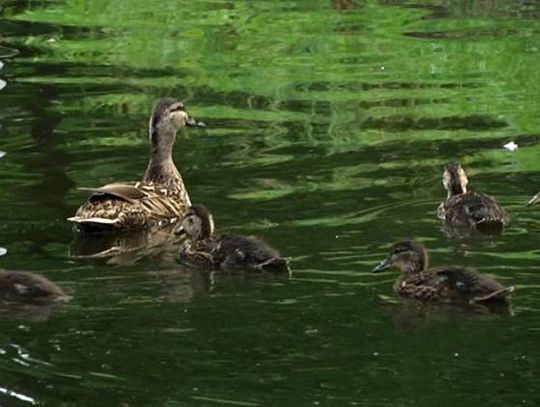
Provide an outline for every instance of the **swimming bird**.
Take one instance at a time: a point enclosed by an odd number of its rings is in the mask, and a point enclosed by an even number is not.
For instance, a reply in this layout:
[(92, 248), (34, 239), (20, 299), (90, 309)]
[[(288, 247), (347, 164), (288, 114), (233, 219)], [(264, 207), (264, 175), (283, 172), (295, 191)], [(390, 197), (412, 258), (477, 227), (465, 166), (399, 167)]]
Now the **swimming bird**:
[(240, 269), (248, 271), (262, 272), (266, 271), (275, 272), (289, 272), (289, 259), (282, 257), (279, 252), (260, 239), (254, 236), (248, 236), (227, 234), (215, 235), (214, 230), (214, 222), (212, 216), (204, 205), (193, 205), (188, 210), (175, 233), (185, 235), (188, 241), (184, 246), (181, 252), (181, 258), (190, 263), (204, 267), (228, 270)]
[(55, 283), (43, 276), (38, 274), (28, 272), (16, 271), (0, 271), (0, 303), (7, 305), (15, 304), (20, 305), (35, 305), (48, 304), (67, 300), (68, 297), (60, 287)]
[(462, 234), (477, 230), (481, 232), (500, 232), (509, 222), (510, 218), (504, 209), (497, 203), (495, 199), (487, 195), (477, 192), (467, 190), (468, 180), (467, 174), (462, 166), (459, 162), (454, 162), (446, 165), (443, 175), (443, 184), (447, 192), (447, 198), (439, 206), (437, 210), (437, 216), (443, 221), (452, 234)]
[(99, 188), (79, 188), (93, 192), (86, 203), (79, 208), (73, 217), (67, 219), (76, 225), (76, 229), (83, 231), (101, 231), (114, 230), (141, 229), (158, 225), (173, 223), (182, 216), (190, 204), (190, 199), (182, 178), (173, 161), (172, 151), (177, 131), (186, 126), (205, 126), (197, 121), (187, 113), (182, 102), (173, 98), (163, 98), (158, 102), (153, 111), (149, 122), (150, 156), (149, 163), (142, 181), (134, 182), (117, 182), (105, 185)]
[(378, 272), (391, 267), (397, 268), (401, 273), (394, 285), (394, 290), (399, 296), (426, 301), (448, 303), (466, 303), (471, 304), (505, 300), (514, 289), (513, 287), (505, 287), (488, 275), (481, 274), (472, 269), (459, 266), (446, 266), (434, 268), (428, 268), (428, 257), (425, 247), (414, 241), (402, 241), (393, 246), (389, 256), (375, 267), (372, 271)]
[(539, 192), (528, 201), (527, 206), (531, 206), (533, 205), (540, 204), (540, 192)]

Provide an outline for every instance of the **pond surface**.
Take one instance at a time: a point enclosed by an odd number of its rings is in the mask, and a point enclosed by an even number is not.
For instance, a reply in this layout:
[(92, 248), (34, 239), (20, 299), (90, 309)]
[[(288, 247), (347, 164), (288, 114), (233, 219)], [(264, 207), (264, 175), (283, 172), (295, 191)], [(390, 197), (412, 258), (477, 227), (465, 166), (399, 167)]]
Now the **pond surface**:
[[(326, 406), (527, 406), (540, 405), (540, 212), (523, 204), (540, 189), (540, 5), (532, 1), (365, 1), (361, 0), (257, 1), (94, 0), (6, 1), (0, 2), (0, 152), (0, 246), (7, 250), (0, 263), (4, 269), (37, 271), (60, 283), (73, 298), (65, 307), (33, 313), (3, 312), (0, 321), (0, 404), (8, 406), (201, 406), (321, 405)], [(88, 195), (78, 187), (95, 187), (114, 180), (135, 180), (142, 177), (148, 158), (147, 121), (154, 102), (166, 94), (183, 98), (191, 113), (209, 126), (180, 134), (174, 154), (194, 202), (204, 203), (211, 209), (221, 230), (260, 235), (294, 260), (291, 279), (213, 275), (187, 270), (175, 262), (175, 250), (150, 250), (142, 254), (105, 260), (79, 258), (71, 227), (65, 220)], [(371, 275), (370, 269), (385, 256), (391, 243), (407, 238), (418, 239), (430, 249), (432, 264), (467, 264), (515, 286), (513, 316), (400, 305), (392, 293), (393, 272)], [(472, 187), (496, 196), (514, 219), (501, 238), (451, 241), (442, 231), (434, 211), (445, 194), (440, 180), (444, 163), (460, 159), (469, 170)], [(502, 146), (512, 140), (520, 147), (511, 153)]]

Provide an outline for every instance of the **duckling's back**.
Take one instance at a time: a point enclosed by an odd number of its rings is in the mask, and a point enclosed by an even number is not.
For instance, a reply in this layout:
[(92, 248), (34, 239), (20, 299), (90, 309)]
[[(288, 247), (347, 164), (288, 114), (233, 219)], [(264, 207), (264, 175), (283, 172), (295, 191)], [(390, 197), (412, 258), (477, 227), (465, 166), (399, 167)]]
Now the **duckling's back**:
[(244, 268), (261, 271), (289, 271), (289, 263), (288, 259), (281, 257), (280, 253), (258, 237), (238, 235), (224, 234), (219, 237), (219, 248), (216, 254), (222, 267), (225, 268)]
[(444, 202), (442, 216), (449, 225), (457, 227), (498, 227), (502, 228), (508, 224), (509, 218), (503, 208), (490, 196), (475, 192), (468, 192), (466, 193), (453, 196)]
[(59, 301), (67, 298), (63, 290), (55, 283), (40, 275), (27, 272), (14, 271), (10, 272), (0, 272), (0, 301), (7, 303), (38, 304)]

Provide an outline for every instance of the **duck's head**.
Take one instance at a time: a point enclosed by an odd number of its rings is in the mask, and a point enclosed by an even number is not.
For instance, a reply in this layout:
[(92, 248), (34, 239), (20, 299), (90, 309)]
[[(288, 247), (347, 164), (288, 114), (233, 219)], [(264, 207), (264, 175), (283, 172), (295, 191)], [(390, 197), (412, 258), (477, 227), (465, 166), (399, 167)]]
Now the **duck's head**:
[(527, 206), (530, 206), (540, 204), (540, 193), (539, 191), (536, 195), (531, 198), (527, 204)]
[(442, 180), (444, 187), (447, 191), (449, 197), (467, 192), (468, 177), (467, 174), (462, 166), (459, 162), (455, 162), (451, 163), (448, 163), (445, 167)]
[(192, 126), (205, 127), (204, 123), (198, 122), (191, 116), (187, 112), (183, 103), (175, 98), (162, 98), (155, 106), (152, 113), (149, 124), (149, 132), (150, 140), (153, 146), (164, 144), (173, 144), (177, 131), (186, 126)]
[(200, 240), (208, 238), (212, 236), (214, 232), (214, 224), (213, 217), (205, 206), (201, 205), (194, 205), (189, 208), (181, 222), (180, 227), (174, 232), (180, 235), (184, 234), (189, 240)]
[(420, 272), (426, 269), (428, 264), (428, 257), (425, 248), (420, 244), (414, 241), (404, 241), (394, 244), (388, 257), (378, 264), (372, 271), (375, 273), (391, 267), (395, 267), (401, 271), (401, 272), (408, 273)]

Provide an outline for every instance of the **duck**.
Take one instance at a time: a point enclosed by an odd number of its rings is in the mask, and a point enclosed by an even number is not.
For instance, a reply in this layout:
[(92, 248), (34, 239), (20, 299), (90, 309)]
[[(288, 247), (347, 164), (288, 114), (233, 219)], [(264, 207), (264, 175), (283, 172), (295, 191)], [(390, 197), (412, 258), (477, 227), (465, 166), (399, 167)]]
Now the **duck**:
[(0, 271), (0, 303), (7, 305), (42, 305), (65, 301), (69, 298), (62, 289), (54, 282), (39, 274), (22, 271)]
[(531, 206), (535, 205), (540, 204), (540, 192), (539, 192), (535, 195), (528, 201), (527, 206)]
[(490, 233), (494, 232), (498, 233), (509, 223), (510, 219), (507, 213), (496, 201), (493, 197), (474, 191), (468, 191), (467, 187), (469, 180), (466, 172), (462, 165), (458, 162), (447, 163), (445, 167), (442, 179), (444, 187), (447, 191), (447, 199), (438, 205), (437, 214), (438, 218), (444, 221), (446, 227), (450, 230), (451, 234), (455, 232), (459, 234), (475, 231)]
[(206, 268), (228, 270), (228, 271), (239, 270), (254, 272), (283, 272), (290, 273), (289, 259), (281, 256), (279, 252), (257, 237), (240, 235), (226, 234), (216, 235), (213, 217), (204, 205), (197, 204), (190, 207), (179, 225), (175, 230), (175, 234), (184, 236), (187, 240), (181, 250), (180, 258), (188, 263)]
[(78, 188), (82, 190), (92, 191), (91, 195), (83, 205), (78, 208), (74, 216), (68, 218), (68, 221), (73, 222), (77, 231), (96, 232), (141, 229), (174, 223), (183, 215), (191, 203), (189, 195), (181, 175), (173, 161), (172, 152), (177, 133), (182, 127), (193, 126), (205, 127), (204, 123), (198, 122), (188, 114), (183, 103), (176, 98), (163, 98), (155, 105), (149, 123), (150, 159), (143, 180), (136, 182), (114, 182), (98, 188)]
[(388, 257), (378, 264), (372, 271), (376, 273), (391, 267), (395, 267), (401, 272), (401, 276), (397, 279), (394, 285), (394, 290), (398, 296), (429, 302), (475, 304), (500, 301), (504, 301), (515, 287), (505, 287), (492, 277), (480, 273), (473, 269), (459, 266), (446, 266), (434, 268), (428, 268), (428, 255), (424, 246), (416, 241), (406, 240), (393, 245)]

